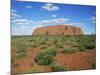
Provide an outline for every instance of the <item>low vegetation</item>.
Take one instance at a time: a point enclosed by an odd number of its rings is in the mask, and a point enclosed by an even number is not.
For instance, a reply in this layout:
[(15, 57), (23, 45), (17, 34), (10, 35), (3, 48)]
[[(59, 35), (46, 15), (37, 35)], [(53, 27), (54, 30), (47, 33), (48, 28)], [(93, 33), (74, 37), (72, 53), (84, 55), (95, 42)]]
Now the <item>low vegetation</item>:
[(92, 69), (96, 69), (96, 64), (92, 64), (91, 67)]
[[(12, 56), (11, 62), (15, 64), (17, 62), (14, 60), (18, 59), (22, 59), (29, 56), (27, 54), (31, 53), (31, 57), (30, 55), (29, 58), (32, 58), (33, 62), (34, 60), (35, 65), (46, 65), (51, 66), (49, 67), (53, 69), (51, 70), (55, 72), (68, 70), (68, 69), (65, 68), (64, 67), (64, 66), (60, 65), (64, 63), (59, 63), (58, 65), (58, 61), (55, 59), (61, 59), (56, 57), (60, 56), (59, 55), (59, 54), (64, 55), (68, 55), (66, 54), (70, 55), (77, 52), (83, 52), (87, 50), (94, 50), (96, 48), (95, 41), (95, 35), (81, 35), (77, 36), (12, 36), (12, 40), (11, 45), (12, 45), (12, 49), (11, 49), (13, 53)], [(95, 63), (91, 65), (90, 66), (91, 69), (95, 69), (96, 67)], [(35, 50), (38, 52), (35, 53), (34, 49)], [(36, 73), (37, 72), (40, 72), (38, 71), (37, 70), (36, 68)], [(34, 52), (32, 57), (32, 52)], [(31, 68), (34, 68), (32, 65)], [(30, 51), (32, 51), (30, 52), (28, 52), (28, 50)], [(33, 58), (33, 55), (34, 56), (36, 57)], [(34, 72), (35, 70), (33, 71), (32, 69), (32, 72)], [(67, 62), (67, 59), (66, 60)]]
[(59, 42), (59, 43), (56, 44), (56, 47), (59, 48), (64, 48), (64, 45), (63, 44)]
[(45, 50), (45, 53), (54, 57), (55, 57), (57, 53), (57, 49), (55, 48), (52, 48)]
[(26, 50), (18, 50), (16, 54), (16, 56), (19, 60), (19, 58), (24, 58), (27, 54)]
[(31, 44), (30, 47), (35, 48), (37, 48), (37, 45), (35, 44)]
[(43, 49), (47, 49), (48, 47), (48, 45), (40, 45), (40, 48)]
[(65, 48), (63, 52), (66, 53), (74, 53), (79, 49), (75, 48)]
[(65, 71), (65, 68), (58, 64), (54, 62), (51, 64), (51, 66), (53, 71), (56, 72)]
[(54, 58), (55, 57), (57, 52), (56, 49), (52, 48), (51, 49), (45, 50), (37, 54), (35, 59), (36, 63), (40, 64), (45, 65), (51, 64), (53, 62)]
[[(12, 39), (12, 44), (16, 47), (18, 51), (16, 55), (18, 58), (24, 57), (26, 54), (27, 48), (31, 47), (34, 48), (39, 48), (43, 50), (46, 50), (53, 47), (54, 48), (58, 48), (56, 49), (62, 48), (64, 53), (73, 53), (77, 51), (84, 51), (88, 49), (90, 49), (90, 50), (95, 48), (96, 47), (95, 44), (95, 35), (89, 35), (83, 36), (85, 35), (81, 36), (83, 35), (79, 36), (33, 36), (35, 37), (31, 36), (13, 36)], [(73, 45), (72, 47), (68, 48), (67, 49), (65, 45), (66, 45), (69, 44)]]
[(46, 54), (45, 52), (41, 52), (37, 54), (35, 58), (35, 62), (38, 64), (43, 65), (47, 65), (52, 63), (53, 61), (53, 56), (49, 55), (51, 54)]

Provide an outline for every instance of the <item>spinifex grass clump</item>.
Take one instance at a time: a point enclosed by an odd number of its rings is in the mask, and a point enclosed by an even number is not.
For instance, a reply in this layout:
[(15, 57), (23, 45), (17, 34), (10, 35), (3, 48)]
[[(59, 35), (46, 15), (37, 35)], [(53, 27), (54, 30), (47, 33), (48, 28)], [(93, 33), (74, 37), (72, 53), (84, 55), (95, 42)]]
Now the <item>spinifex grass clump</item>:
[(18, 50), (16, 56), (18, 58), (22, 58), (26, 56), (26, 50)]
[(55, 44), (59, 41), (56, 39), (54, 39), (53, 42)]
[(53, 71), (56, 72), (65, 71), (65, 68), (54, 62), (51, 64), (51, 66)]
[(63, 51), (63, 53), (74, 53), (79, 49), (77, 48), (65, 48)]
[(37, 48), (37, 45), (35, 44), (30, 44), (30, 47)]
[(87, 49), (94, 49), (95, 47), (95, 43), (91, 42), (87, 44), (82, 45)]
[(50, 50), (46, 50), (42, 52), (40, 52), (40, 53), (36, 55), (35, 60), (37, 64), (45, 65), (49, 65), (50, 64), (54, 61), (54, 57), (56, 56), (56, 50), (54, 49), (48, 49)]
[(80, 47), (81, 46), (82, 46), (86, 49), (91, 49), (95, 48), (95, 39), (91, 36), (93, 35), (89, 36), (81, 36), (77, 41)]
[(96, 64), (92, 64), (91, 67), (91, 69), (96, 69)]
[(57, 53), (57, 49), (55, 48), (51, 48), (46, 50), (45, 49), (45, 53), (46, 53), (54, 57), (55, 57)]
[(91, 36), (80, 36), (77, 40), (77, 42), (76, 40), (77, 45), (73, 45), (79, 49), (79, 51), (84, 51), (88, 49), (94, 49), (95, 47), (95, 41), (92, 37), (91, 39)]
[(17, 43), (16, 41), (16, 46), (17, 50), (16, 57), (18, 58), (22, 58), (26, 56), (27, 54), (27, 48), (29, 47), (29, 43), (28, 43), (24, 41), (20, 42), (19, 40)]
[(46, 44), (46, 41), (42, 41), (41, 40), (40, 45), (42, 45)]
[(40, 48), (43, 49), (47, 49), (48, 47), (48, 45), (40, 45)]
[(44, 37), (43, 37), (39, 40), (37, 41), (40, 41), (40, 44), (46, 44), (47, 40), (48, 42), (48, 37), (46, 36)]
[(81, 52), (86, 50), (86, 48), (84, 46), (81, 45), (77, 46), (79, 52), (80, 50)]
[(32, 37), (25, 39), (30, 42), (35, 42), (37, 40), (34, 38), (30, 38)]
[(59, 41), (56, 45), (57, 48), (63, 48), (65, 46), (60, 42)]
[(35, 58), (35, 62), (38, 64), (43, 65), (47, 65), (52, 63), (53, 61), (53, 56), (50, 55), (45, 53), (46, 52), (41, 52), (38, 54), (37, 55)]

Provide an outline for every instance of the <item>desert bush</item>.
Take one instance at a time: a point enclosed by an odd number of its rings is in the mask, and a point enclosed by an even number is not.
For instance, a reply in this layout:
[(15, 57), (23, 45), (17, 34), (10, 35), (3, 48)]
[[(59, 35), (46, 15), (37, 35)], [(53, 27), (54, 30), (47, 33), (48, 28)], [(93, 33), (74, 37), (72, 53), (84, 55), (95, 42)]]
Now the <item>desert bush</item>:
[(53, 57), (49, 54), (44, 53), (46, 52), (40, 52), (40, 53), (36, 55), (35, 60), (36, 63), (42, 65), (47, 65), (52, 63), (53, 61)]
[(22, 35), (23, 40), (25, 40), (29, 42), (33, 42), (36, 41), (35, 37), (31, 36), (25, 36), (23, 37)]
[(29, 46), (30, 45), (29, 42), (25, 41), (17, 41), (15, 44), (16, 48), (21, 51), (22, 50), (26, 50)]
[(79, 45), (80, 46), (77, 46), (80, 52), (81, 51), (85, 51), (87, 49), (83, 46)]
[(48, 37), (46, 36), (44, 37), (42, 37), (40, 41), (44, 42), (48, 41)]
[(91, 42), (92, 43), (84, 44), (84, 47), (87, 49), (91, 49), (95, 48), (95, 43)]
[(48, 47), (48, 45), (40, 45), (40, 48), (43, 49), (47, 49)]
[(92, 64), (91, 67), (92, 69), (96, 69), (96, 64)]
[(15, 60), (12, 58), (11, 59), (11, 63), (13, 64)]
[(56, 39), (54, 39), (53, 42), (55, 44), (59, 41)]
[(75, 48), (66, 48), (62, 51), (65, 53), (74, 53), (79, 49)]
[(65, 69), (61, 66), (58, 64), (54, 62), (51, 64), (52, 69), (54, 72), (65, 71)]
[(57, 42), (56, 47), (61, 48), (65, 47), (62, 45), (64, 44), (59, 43), (58, 44)]
[(27, 47), (28, 49), (29, 45), (27, 42), (23, 41), (21, 41), (23, 42), (19, 41), (17, 42), (16, 43), (17, 51), (16, 56), (17, 58), (21, 58), (25, 57), (27, 52)]
[(50, 55), (54, 57), (56, 56), (57, 50), (56, 48), (52, 48), (45, 50), (45, 53)]
[(44, 41), (48, 41), (48, 36), (46, 36), (45, 38), (44, 36)]
[(37, 45), (35, 44), (31, 44), (30, 47), (37, 48)]
[(95, 48), (95, 43), (94, 42), (90, 42), (84, 41), (86, 42), (80, 43), (79, 44), (80, 47), (84, 47), (86, 49), (91, 49)]
[(82, 46), (87, 49), (91, 49), (95, 48), (95, 36), (91, 36), (93, 35), (89, 36), (83, 36), (79, 37), (79, 40), (78, 38), (77, 43), (81, 46)]
[(35, 42), (37, 40), (33, 39), (28, 39), (29, 42)]
[(38, 54), (37, 55), (35, 59), (35, 60), (38, 64), (47, 65), (52, 63), (54, 59), (54, 57), (55, 57), (57, 52), (55, 48), (50, 48), (52, 49), (45, 50), (42, 52), (41, 52)]
[(25, 51), (27, 50), (18, 50), (16, 54), (16, 56), (18, 59), (21, 58), (25, 57), (27, 52)]
[(42, 41), (41, 40), (40, 45), (42, 45), (46, 44), (46, 41)]
[(72, 47), (79, 49), (77, 50), (80, 51), (84, 51), (86, 48), (82, 45), (73, 45)]
[(52, 43), (51, 41), (47, 41), (46, 44), (47, 45), (49, 46), (53, 44)]

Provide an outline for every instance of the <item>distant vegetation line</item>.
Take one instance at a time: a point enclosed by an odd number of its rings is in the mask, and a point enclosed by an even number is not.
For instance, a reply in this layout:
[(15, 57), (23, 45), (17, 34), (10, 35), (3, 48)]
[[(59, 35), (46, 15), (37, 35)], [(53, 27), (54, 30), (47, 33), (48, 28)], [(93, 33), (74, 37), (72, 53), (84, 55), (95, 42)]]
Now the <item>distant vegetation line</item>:
[(12, 37), (15, 36), (88, 36), (92, 35), (96, 36), (96, 34), (86, 34), (82, 35), (11, 35)]

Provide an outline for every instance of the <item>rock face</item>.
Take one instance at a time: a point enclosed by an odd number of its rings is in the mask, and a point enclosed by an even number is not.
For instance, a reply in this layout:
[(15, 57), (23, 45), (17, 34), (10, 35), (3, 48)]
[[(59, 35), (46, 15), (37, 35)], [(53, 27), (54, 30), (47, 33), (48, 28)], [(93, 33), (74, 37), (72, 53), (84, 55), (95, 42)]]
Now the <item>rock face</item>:
[(37, 28), (33, 31), (32, 35), (82, 35), (83, 33), (81, 28), (69, 25), (57, 25), (55, 26), (49, 26)]

